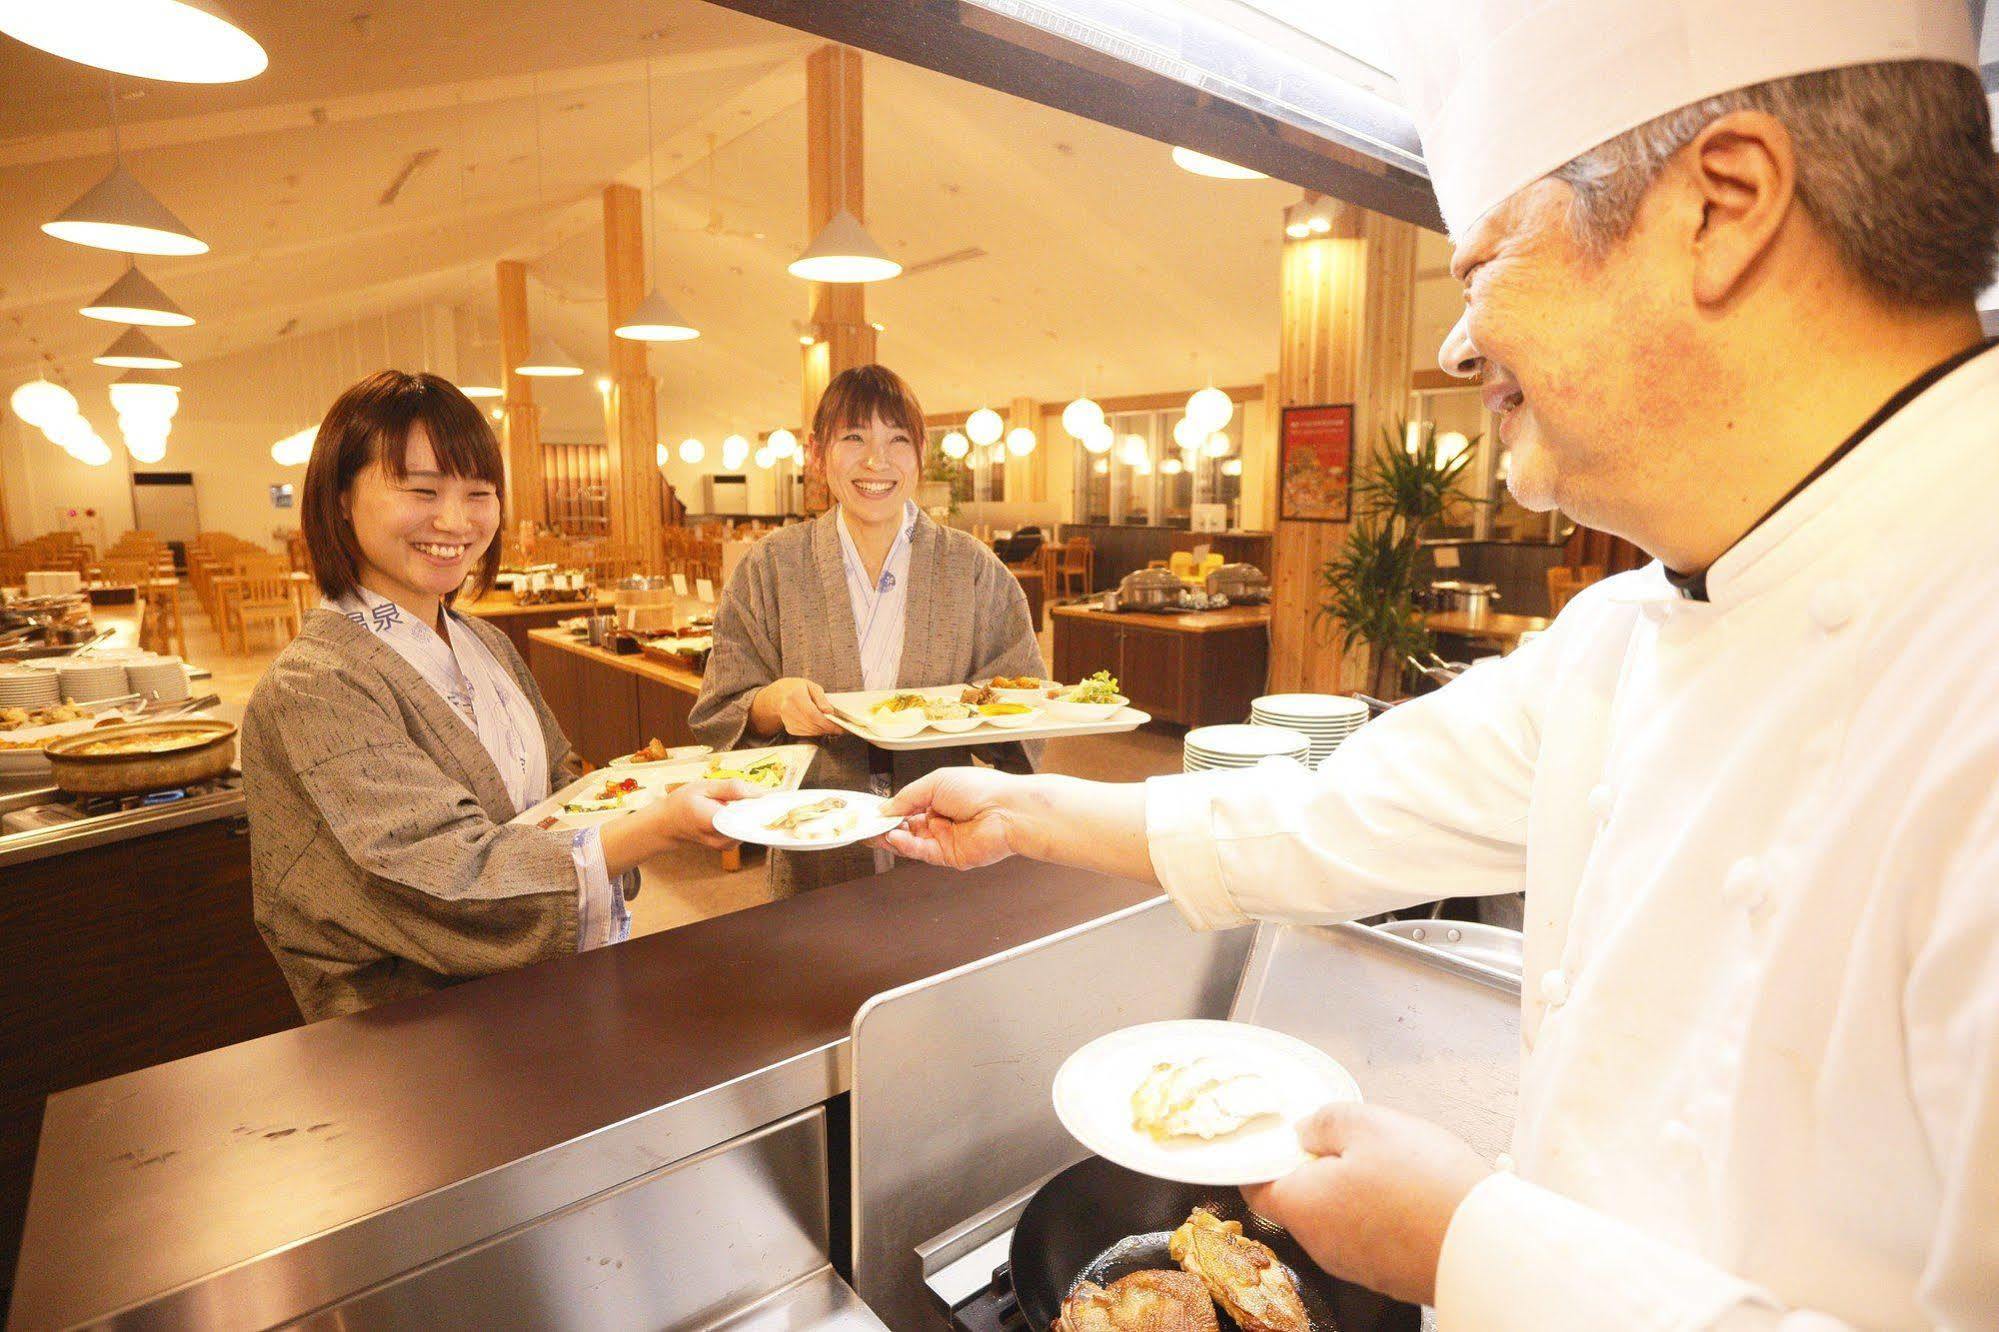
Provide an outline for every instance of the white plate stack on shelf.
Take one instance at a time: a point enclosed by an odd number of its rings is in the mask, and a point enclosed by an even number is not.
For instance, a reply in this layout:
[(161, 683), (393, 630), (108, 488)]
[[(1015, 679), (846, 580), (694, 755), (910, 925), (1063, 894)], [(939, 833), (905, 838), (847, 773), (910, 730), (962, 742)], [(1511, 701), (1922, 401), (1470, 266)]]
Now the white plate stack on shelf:
[(57, 677), (53, 672), (20, 666), (0, 666), (0, 708), (18, 708), (31, 711), (44, 707), (52, 706), (60, 702), (60, 687)]
[(1259, 697), (1252, 702), (1251, 723), (1258, 726), (1277, 727), (1304, 734), (1309, 742), (1308, 766), (1314, 769), (1369, 718), (1368, 705), (1351, 698), (1329, 694), (1293, 693)]
[(1302, 764), (1308, 761), (1309, 741), (1307, 736), (1299, 732), (1276, 727), (1256, 725), (1216, 725), (1189, 730), (1183, 744), (1183, 771), (1188, 772), (1255, 767), (1267, 758), (1288, 758)]
[(181, 701), (191, 696), (186, 668), (178, 656), (148, 656), (126, 662), (127, 691), (139, 693), (142, 698), (163, 701)]
[(56, 673), (62, 697), (69, 702), (83, 703), (112, 698), (128, 693), (125, 663), (115, 660), (101, 661), (90, 658), (80, 658), (69, 661), (57, 668)]

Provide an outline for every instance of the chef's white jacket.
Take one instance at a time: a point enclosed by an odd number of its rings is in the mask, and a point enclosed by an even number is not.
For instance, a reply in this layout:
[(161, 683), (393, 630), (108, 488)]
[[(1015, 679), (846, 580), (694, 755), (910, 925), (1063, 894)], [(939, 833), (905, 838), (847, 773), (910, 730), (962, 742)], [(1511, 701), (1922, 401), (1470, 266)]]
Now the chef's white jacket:
[(1155, 778), (1146, 793), (1150, 857), (1169, 893), (1196, 926), (1219, 929), (1256, 917), (1325, 923), (1443, 897), (1526, 891), (1523, 1055), (1514, 1174), (1496, 1173), (1470, 1194), (1452, 1221), (1437, 1278), (1440, 1327), (1485, 1330), (1999, 1328), (1999, 616), (1978, 590), (1999, 566), (1999, 351), (1986, 351), (1920, 394), (1712, 566), (1706, 603), (1680, 599), (1656, 565), (1587, 588), (1539, 639), (1360, 729), (1312, 779), (1265, 770)]

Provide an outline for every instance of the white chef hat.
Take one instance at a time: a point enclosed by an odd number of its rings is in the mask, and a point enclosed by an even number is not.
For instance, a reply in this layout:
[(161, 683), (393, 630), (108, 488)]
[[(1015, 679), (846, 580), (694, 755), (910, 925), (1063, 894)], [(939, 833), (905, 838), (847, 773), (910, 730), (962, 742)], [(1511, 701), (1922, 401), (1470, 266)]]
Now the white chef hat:
[(1445, 221), (1458, 236), (1506, 197), (1602, 143), (1678, 108), (1735, 89), (1800, 74), (1876, 62), (1929, 59), (1977, 67), (1977, 45), (1965, 0), (1397, 0), (1389, 24), (1398, 67), (1393, 71), (1421, 136), (1424, 154)]

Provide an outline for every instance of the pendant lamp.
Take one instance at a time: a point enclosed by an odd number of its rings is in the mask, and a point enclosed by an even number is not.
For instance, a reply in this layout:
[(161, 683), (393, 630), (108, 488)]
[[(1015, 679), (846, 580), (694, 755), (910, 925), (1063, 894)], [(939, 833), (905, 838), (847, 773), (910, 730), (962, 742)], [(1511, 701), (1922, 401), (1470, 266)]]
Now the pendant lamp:
[(102, 180), (41, 228), (48, 235), (77, 244), (134, 254), (184, 256), (207, 253), (209, 246), (191, 233), (186, 226), (128, 172), (120, 162)]
[[(808, 281), (855, 284), (896, 278), (902, 271), (902, 265), (888, 256), (850, 209), (842, 208), (830, 219), (786, 271)], [(847, 104), (846, 81), (847, 61), (843, 58), (835, 61), (837, 87), (832, 91), (835, 110), (835, 144), (846, 143), (844, 119)], [(844, 200), (850, 197), (845, 177), (846, 153), (836, 153), (840, 176), (836, 198)]]
[(705, 458), (705, 447), (701, 439), (690, 437), (681, 441), (678, 447), (678, 455), (683, 463), (690, 465), (699, 465)]
[(252, 78), (266, 69), (269, 60), (262, 46), (235, 24), (215, 0), (0, 0), (0, 31), (46, 52), (101, 69), (156, 80), (190, 83), (226, 83)]
[(458, 386), (462, 394), (469, 399), (496, 399), (504, 396), (504, 389), (495, 386), (479, 384), (464, 384)]
[(993, 409), (981, 407), (970, 414), (965, 425), (965, 432), (972, 443), (981, 446), (989, 446), (999, 441), (1004, 433), (1004, 420)]
[(959, 431), (954, 430), (947, 433), (940, 442), (940, 450), (948, 458), (954, 460), (963, 459), (970, 450), (969, 438)]
[(124, 274), (97, 297), (79, 310), (86, 317), (110, 322), (153, 327), (184, 327), (193, 325), (196, 321), (188, 315), (149, 278), (134, 266), (129, 264)]
[(1033, 429), (1023, 426), (1012, 430), (1005, 436), (1005, 445), (1008, 452), (1017, 457), (1029, 456), (1037, 446), (1037, 437)]
[(137, 328), (129, 328), (102, 353), (93, 359), (96, 364), (114, 368), (157, 370), (181, 369), (183, 363), (167, 352), (149, 336)]
[(799, 456), (800, 450), (796, 435), (787, 429), (781, 428), (770, 433), (766, 440), (767, 447), (777, 459), (788, 459)]
[(1183, 147), (1177, 146), (1172, 149), (1171, 157), (1175, 164), (1191, 173), (1217, 179), (1244, 180), (1269, 179), (1265, 173), (1248, 168)]
[(1087, 397), (1080, 397), (1067, 404), (1062, 414), (1062, 422), (1066, 431), (1073, 437), (1080, 439), (1086, 438), (1092, 430), (1105, 421), (1105, 415), (1101, 406)]
[[(615, 336), (641, 342), (667, 342), (691, 340), (699, 337), (699, 331), (686, 321), (656, 286), (613, 331)], [(651, 242), (649, 254), (654, 272), (658, 273), (657, 252), (658, 233), (656, 206), (657, 182), (654, 159), (652, 67), (648, 58), (645, 73), (646, 121), (648, 178), (647, 201)]]
[(531, 377), (579, 377), (585, 373), (583, 367), (551, 338), (544, 335), (535, 339), (524, 362), (514, 367), (515, 374)]
[(169, 421), (178, 411), (180, 389), (157, 371), (132, 369), (117, 377), (109, 387), (109, 397), (113, 407), (121, 416), (130, 415), (150, 416)]
[(54, 423), (79, 415), (79, 406), (75, 397), (68, 389), (45, 378), (38, 378), (20, 385), (13, 391), (10, 401), (12, 409), (20, 419), (37, 429), (47, 431)]

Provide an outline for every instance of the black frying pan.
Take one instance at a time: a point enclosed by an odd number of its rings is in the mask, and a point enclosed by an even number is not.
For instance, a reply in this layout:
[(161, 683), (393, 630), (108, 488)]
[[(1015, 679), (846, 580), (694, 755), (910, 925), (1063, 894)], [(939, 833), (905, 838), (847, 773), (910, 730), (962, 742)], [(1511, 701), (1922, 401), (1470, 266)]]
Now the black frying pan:
[[(1055, 1175), (1035, 1193), (1019, 1219), (1011, 1241), (1010, 1274), (1020, 1310), (1034, 1332), (1049, 1332), (1065, 1299), (1082, 1279), (1105, 1285), (1132, 1272), (1147, 1269), (1178, 1270), (1168, 1251), (1168, 1237), (1198, 1205), (1224, 1220), (1241, 1221), (1245, 1234), (1269, 1245), (1295, 1276), (1315, 1332), (1414, 1332), (1421, 1327), (1421, 1309), (1331, 1277), (1310, 1260), (1289, 1234), (1253, 1216), (1235, 1188), (1184, 1184), (1144, 1176), (1094, 1155)], [(1236, 1326), (1218, 1306), (1217, 1316), (1225, 1332)]]

